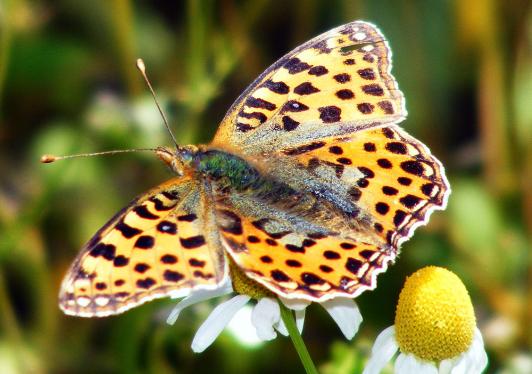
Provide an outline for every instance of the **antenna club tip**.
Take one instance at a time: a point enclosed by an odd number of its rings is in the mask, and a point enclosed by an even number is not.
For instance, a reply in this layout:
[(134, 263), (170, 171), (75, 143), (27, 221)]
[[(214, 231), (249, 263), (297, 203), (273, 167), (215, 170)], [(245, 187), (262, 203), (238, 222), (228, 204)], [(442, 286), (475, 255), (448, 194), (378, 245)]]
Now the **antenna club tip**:
[(136, 61), (136, 65), (138, 69), (142, 72), (145, 72), (145, 66), (144, 61), (140, 58), (139, 57)]
[(52, 155), (43, 155), (42, 157), (41, 155), (40, 162), (43, 163), (51, 163), (57, 160), (57, 157)]

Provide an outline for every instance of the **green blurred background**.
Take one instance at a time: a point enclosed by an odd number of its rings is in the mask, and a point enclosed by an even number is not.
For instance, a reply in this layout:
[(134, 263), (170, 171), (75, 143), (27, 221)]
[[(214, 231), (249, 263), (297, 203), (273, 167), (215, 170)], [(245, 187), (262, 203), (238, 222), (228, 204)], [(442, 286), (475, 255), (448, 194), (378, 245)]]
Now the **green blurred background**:
[(42, 153), (63, 154), (170, 144), (159, 116), (133, 62), (142, 56), (180, 144), (208, 142), (229, 105), (261, 71), (289, 50), (323, 31), (356, 19), (370, 20), (381, 28), (394, 50), (394, 74), (406, 96), (409, 116), (402, 126), (429, 146), (446, 167), (453, 191), (447, 211), (434, 213), (431, 222), (403, 246), (403, 253), (396, 265), (379, 278), (379, 288), (357, 298), (365, 321), (353, 342), (346, 341), (325, 311), (315, 304), (308, 309), (304, 338), (321, 373), (359, 373), (377, 334), (393, 322), (395, 304), (405, 277), (426, 264), (446, 266), (462, 278), (471, 294), (490, 359), (489, 373), (523, 373), (532, 369), (532, 240), (532, 19), (530, 3), (525, 0), (309, 1), (186, 1), (70, 0), (48, 1), (0, 0), (0, 373), (140, 372), (179, 373), (246, 372), (303, 372), (288, 338), (258, 345), (227, 331), (203, 355), (193, 355), (190, 345), (194, 332), (212, 308), (207, 303), (185, 312), (173, 327), (163, 323), (174, 302), (170, 300), (155, 301), (114, 318), (84, 319), (63, 316), (56, 305), (60, 280), (79, 249), (104, 222), (136, 195), (170, 177), (165, 167), (149, 153), (81, 159), (43, 166), (37, 162)]

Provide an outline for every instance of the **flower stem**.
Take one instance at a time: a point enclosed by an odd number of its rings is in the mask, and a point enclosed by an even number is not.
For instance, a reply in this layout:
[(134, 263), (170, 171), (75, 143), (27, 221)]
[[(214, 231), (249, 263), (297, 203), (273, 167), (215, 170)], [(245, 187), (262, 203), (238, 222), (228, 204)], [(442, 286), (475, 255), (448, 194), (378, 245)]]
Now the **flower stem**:
[(313, 362), (295, 323), (292, 312), (280, 301), (279, 302), (281, 313), (281, 317), (288, 331), (289, 335), (302, 363), (307, 374), (319, 374)]

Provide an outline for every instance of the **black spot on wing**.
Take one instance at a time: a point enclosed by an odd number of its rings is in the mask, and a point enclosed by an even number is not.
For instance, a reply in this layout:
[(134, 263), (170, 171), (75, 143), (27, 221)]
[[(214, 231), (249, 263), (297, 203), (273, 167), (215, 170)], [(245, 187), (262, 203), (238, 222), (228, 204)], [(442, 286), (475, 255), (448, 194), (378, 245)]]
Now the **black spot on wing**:
[(270, 79), (263, 84), (263, 86), (267, 88), (271, 91), (278, 94), (288, 94), (289, 92), (289, 88), (287, 84), (281, 81), (277, 82), (275, 82)]
[(310, 286), (311, 285), (323, 284), (326, 282), (322, 278), (312, 273), (306, 272), (301, 274), (301, 279), (305, 284)]
[(190, 258), (192, 259), (189, 259), (189, 264), (193, 267), (197, 267), (201, 268), (205, 266), (206, 262), (204, 261), (199, 260), (194, 258)]
[(346, 262), (345, 266), (347, 270), (356, 275), (358, 271), (362, 265), (362, 263), (360, 260), (354, 259), (350, 257)]
[(170, 254), (166, 254), (162, 256), (161, 257), (160, 259), (162, 263), (167, 264), (174, 264), (178, 262), (178, 260), (176, 256)]
[(197, 219), (197, 215), (193, 213), (189, 214), (183, 215), (177, 217), (178, 221), (191, 222), (195, 221)]
[(90, 250), (89, 255), (93, 257), (102, 257), (107, 260), (112, 261), (110, 260), (114, 260), (115, 256), (116, 248), (113, 244), (108, 244), (100, 243)]
[(328, 70), (323, 66), (319, 65), (317, 66), (313, 66), (308, 72), (309, 76), (310, 75), (320, 76), (328, 73)]
[(333, 260), (338, 259), (341, 257), (339, 253), (331, 250), (328, 250), (324, 252), (323, 255), (326, 259)]
[(407, 213), (401, 210), (396, 210), (393, 220), (393, 221), (396, 226), (400, 226), (403, 222), (407, 215)]
[(376, 151), (376, 147), (374, 143), (370, 142), (366, 142), (368, 143), (364, 143), (364, 150), (367, 152), (374, 152)]
[(327, 106), (323, 107), (317, 108), (320, 113), (320, 118), (323, 122), (327, 123), (331, 123), (338, 122), (341, 120), (341, 110), (339, 107), (335, 106)]
[(155, 210), (160, 211), (166, 211), (170, 210), (175, 207), (176, 204), (174, 203), (170, 205), (166, 206), (161, 200), (156, 197), (151, 197), (149, 200), (154, 203), (154, 206)]
[(403, 154), (403, 155), (408, 153), (407, 147), (404, 143), (398, 142), (390, 142), (386, 144), (385, 149), (392, 153), (397, 154)]
[(417, 175), (418, 176), (422, 176), (424, 172), (424, 168), (421, 162), (417, 161), (405, 161), (400, 164), (400, 165), (403, 170), (411, 174)]
[(175, 235), (177, 232), (177, 226), (175, 223), (168, 221), (162, 220), (164, 221), (159, 222), (157, 226), (157, 230), (162, 233), (170, 234), (171, 235)]
[(250, 107), (264, 109), (271, 111), (275, 110), (276, 109), (276, 105), (263, 99), (250, 96), (251, 97), (248, 97), (245, 103), (245, 105)]
[(361, 103), (357, 105), (358, 110), (363, 114), (370, 114), (372, 113), (374, 109), (374, 105), (373, 105), (369, 103)]
[(388, 159), (382, 158), (377, 160), (377, 163), (381, 168), (388, 169), (392, 168), (392, 164)]
[(342, 73), (334, 76), (332, 77), (339, 83), (345, 83), (350, 81), (351, 79), (350, 75), (346, 73)]
[(300, 124), (300, 122), (294, 120), (290, 117), (285, 115), (285, 116), (282, 117), (283, 127), (284, 130), (287, 131), (291, 131), (296, 129)]
[(377, 103), (378, 106), (383, 110), (385, 114), (394, 114), (394, 111), (392, 103), (389, 101), (385, 100)]
[(150, 266), (144, 263), (137, 263), (134, 268), (134, 271), (138, 273), (142, 274), (151, 268), (150, 267)]
[(145, 205), (141, 205), (136, 207), (132, 210), (140, 217), (146, 219), (154, 220), (159, 218), (160, 217), (156, 215), (152, 213), (151, 213)]
[(348, 89), (343, 89), (338, 91), (337, 90), (336, 95), (337, 97), (343, 100), (348, 100), (354, 98), (355, 95), (354, 94), (352, 90)]
[(281, 109), (281, 113), (292, 112), (298, 112), (305, 111), (309, 109), (309, 107), (302, 103), (295, 100), (291, 100), (287, 102), (286, 102)]
[(173, 282), (178, 282), (184, 278), (184, 275), (178, 272), (170, 270), (165, 270), (164, 274), (163, 272), (163, 277), (166, 281)]
[(285, 274), (285, 273), (280, 270), (272, 270), (270, 274), (273, 279), (279, 282), (287, 282), (291, 280), (291, 278)]
[(129, 259), (122, 255), (118, 255), (120, 256), (116, 256), (113, 261), (113, 265), (116, 267), (122, 267), (126, 266), (129, 262)]
[(406, 207), (410, 209), (414, 208), (421, 200), (422, 199), (414, 195), (408, 194), (399, 199), (400, 203)]
[(237, 130), (241, 131), (242, 132), (246, 132), (251, 130), (255, 128), (254, 127), (250, 125), (245, 123), (240, 123), (240, 122), (236, 124)]
[(321, 91), (317, 88), (313, 86), (311, 82), (304, 82), (294, 88), (294, 93), (298, 94), (299, 95), (309, 95)]
[(155, 242), (155, 241), (154, 237), (147, 235), (143, 235), (145, 236), (140, 236), (136, 241), (134, 246), (137, 248), (142, 249), (150, 249), (154, 246)]
[(180, 238), (180, 242), (183, 247), (187, 249), (192, 249), (197, 248), (205, 244), (205, 239), (203, 235), (197, 235), (199, 236), (194, 236), (187, 238)]
[(122, 220), (115, 226), (115, 229), (119, 231), (125, 238), (131, 238), (141, 233), (142, 231), (136, 228), (132, 227), (128, 225)]
[(375, 79), (375, 75), (374, 71), (370, 68), (364, 68), (366, 69), (361, 69), (357, 71), (357, 72), (361, 78), (368, 80), (373, 80)]
[(363, 92), (369, 95), (374, 96), (383, 96), (384, 94), (383, 88), (380, 85), (376, 84), (369, 84), (361, 87)]
[(146, 278), (137, 280), (136, 284), (138, 288), (147, 289), (148, 289), (155, 285), (156, 283), (154, 279), (149, 277)]
[(299, 58), (295, 57), (290, 59), (282, 66), (287, 69), (290, 74), (296, 74), (305, 70), (307, 70), (312, 67), (310, 65), (306, 63), (301, 61)]
[(260, 112), (252, 112), (250, 113), (242, 111), (239, 114), (239, 116), (247, 119), (255, 119), (259, 120), (260, 123), (264, 123), (267, 119), (267, 117), (264, 113)]
[(285, 155), (289, 155), (291, 156), (303, 154), (323, 147), (326, 143), (323, 141), (316, 141), (311, 143), (282, 151)]
[(407, 177), (399, 177), (397, 180), (399, 184), (406, 186), (408, 186), (412, 183), (412, 179), (411, 179)]

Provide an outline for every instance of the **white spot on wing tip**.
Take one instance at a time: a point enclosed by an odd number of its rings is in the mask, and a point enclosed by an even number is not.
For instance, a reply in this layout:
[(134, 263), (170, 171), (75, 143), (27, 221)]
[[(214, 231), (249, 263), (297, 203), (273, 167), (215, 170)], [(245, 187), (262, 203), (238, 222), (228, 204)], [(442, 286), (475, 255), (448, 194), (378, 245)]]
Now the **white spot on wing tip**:
[(356, 32), (353, 36), (355, 39), (360, 41), (366, 39), (367, 36), (366, 33), (362, 32)]
[(77, 304), (82, 307), (87, 307), (90, 303), (91, 302), (90, 298), (81, 296), (83, 297), (78, 297), (76, 300)]
[(102, 307), (108, 304), (109, 302), (109, 298), (104, 296), (100, 296), (95, 298), (95, 302), (98, 306)]

